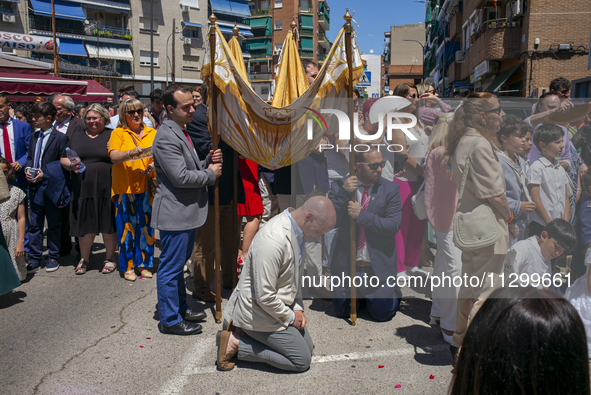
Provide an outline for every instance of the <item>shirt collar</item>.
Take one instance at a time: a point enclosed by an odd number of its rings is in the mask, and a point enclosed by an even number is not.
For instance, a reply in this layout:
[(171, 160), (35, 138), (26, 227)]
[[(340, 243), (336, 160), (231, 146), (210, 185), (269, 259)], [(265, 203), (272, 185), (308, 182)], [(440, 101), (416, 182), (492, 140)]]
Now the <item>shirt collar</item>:
[(298, 245), (301, 245), (303, 242), (303, 232), (299, 226), (297, 224), (293, 218), (290, 213), (290, 209), (295, 210), (292, 208), (288, 208), (284, 211), (290, 220), (291, 221), (294, 232), (298, 241)]
[(59, 123), (59, 125), (63, 125), (67, 124), (71, 121), (72, 117), (72, 115), (70, 115), (65, 121), (61, 122), (61, 123), (56, 120), (54, 123), (54, 126), (57, 126)]
[(0, 122), (0, 124), (10, 125), (12, 123), (12, 119), (10, 116), (6, 122)]
[(548, 159), (541, 155), (540, 155), (539, 159), (544, 166), (547, 167), (551, 167), (556, 168), (560, 165), (558, 161), (554, 164), (551, 163)]

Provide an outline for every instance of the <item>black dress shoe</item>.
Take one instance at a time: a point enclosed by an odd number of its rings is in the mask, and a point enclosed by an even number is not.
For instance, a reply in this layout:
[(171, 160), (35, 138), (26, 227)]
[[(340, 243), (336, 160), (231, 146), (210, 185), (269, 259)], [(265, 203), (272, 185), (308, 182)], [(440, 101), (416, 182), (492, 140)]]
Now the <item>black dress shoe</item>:
[(194, 311), (189, 308), (183, 313), (181, 313), (181, 316), (184, 320), (193, 322), (197, 322), (205, 320), (207, 316), (205, 312), (198, 312)]
[(160, 323), (159, 325), (162, 333), (166, 334), (189, 335), (197, 334), (202, 332), (202, 327), (200, 324), (189, 322), (184, 320), (172, 326), (166, 326)]

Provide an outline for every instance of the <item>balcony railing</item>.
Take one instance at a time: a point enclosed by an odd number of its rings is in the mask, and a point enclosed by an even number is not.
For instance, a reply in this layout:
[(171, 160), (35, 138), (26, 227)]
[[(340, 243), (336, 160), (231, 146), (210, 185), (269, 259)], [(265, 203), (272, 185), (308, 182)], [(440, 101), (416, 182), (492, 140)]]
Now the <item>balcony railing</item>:
[(299, 13), (313, 13), (313, 10), (312, 6), (308, 6), (307, 8), (305, 7), (301, 7), (300, 5), (299, 9)]
[(129, 29), (98, 25), (95, 24), (93, 27), (92, 25), (86, 29), (86, 35), (92, 35), (90, 36), (109, 38), (114, 39), (131, 40), (133, 38)]
[(259, 59), (264, 58), (271, 57), (271, 54), (266, 51), (252, 51), (252, 49), (250, 53), (251, 55), (251, 59)]
[(250, 80), (269, 80), (273, 79), (273, 76), (274, 74), (270, 72), (251, 72), (250, 75)]
[(299, 30), (300, 37), (301, 36), (313, 36), (314, 34), (314, 29), (312, 28), (305, 27), (301, 27)]
[(312, 50), (300, 50), (300, 57), (309, 58), (313, 58), (314, 56), (314, 51)]
[(251, 16), (259, 16), (270, 15), (270, 10), (268, 9), (251, 9)]
[(516, 19), (512, 20), (508, 18), (502, 18), (496, 19), (486, 21), (482, 23), (476, 33), (471, 36), (471, 43), (473, 44), (485, 31), (495, 29), (503, 29), (513, 27), (519, 27), (521, 24), (521, 19)]
[(327, 56), (327, 54), (318, 54), (318, 61), (321, 62), (325, 61)]
[(327, 37), (323, 34), (319, 34), (318, 37), (318, 41), (320, 42), (324, 42), (324, 43), (328, 49), (329, 48), (331, 47), (330, 42)]
[(330, 19), (328, 15), (323, 13), (319, 13), (318, 18), (318, 22), (320, 23), (324, 23), (326, 26), (326, 30), (330, 29)]
[[(81, 35), (85, 35), (85, 31), (81, 22), (75, 22), (65, 21), (61, 20), (60, 23), (56, 23), (56, 32), (61, 33)], [(30, 15), (29, 20), (29, 29), (31, 30), (52, 31), (51, 18), (49, 17), (43, 17)]]

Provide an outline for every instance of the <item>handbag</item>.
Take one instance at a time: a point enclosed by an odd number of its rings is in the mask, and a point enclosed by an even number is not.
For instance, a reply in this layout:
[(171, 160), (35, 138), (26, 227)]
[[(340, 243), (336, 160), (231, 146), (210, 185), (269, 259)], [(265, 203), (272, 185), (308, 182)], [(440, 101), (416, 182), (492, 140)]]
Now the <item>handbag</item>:
[(423, 220), (427, 219), (427, 211), (424, 196), (424, 189), (426, 180), (424, 180), (421, 186), (415, 195), (411, 197), (413, 211), (419, 220)]
[(486, 203), (480, 205), (470, 212), (464, 213), (459, 212), (459, 211), (467, 177), (471, 167), (472, 156), (478, 137), (472, 143), (466, 162), (459, 193), (459, 204), (453, 222), (453, 239), (454, 243), (460, 250), (465, 251), (475, 250), (494, 245), (500, 239), (501, 235), (496, 218), (491, 207)]

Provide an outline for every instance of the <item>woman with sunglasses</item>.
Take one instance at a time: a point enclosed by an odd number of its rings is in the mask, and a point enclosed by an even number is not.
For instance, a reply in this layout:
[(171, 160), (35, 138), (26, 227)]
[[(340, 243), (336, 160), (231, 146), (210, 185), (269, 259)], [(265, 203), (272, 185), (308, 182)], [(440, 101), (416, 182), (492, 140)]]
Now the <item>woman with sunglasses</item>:
[(417, 85), (417, 91), (419, 98), (418, 118), (424, 126), (425, 133), (430, 136), (436, 120), (438, 116), (444, 113), (450, 112), (452, 108), (451, 106), (443, 102), (435, 91), (432, 85), (426, 83)]
[[(451, 345), (452, 355), (457, 354), (457, 348), (461, 346), (469, 323), (468, 317), (474, 317), (485, 299), (497, 288), (501, 286), (500, 275), (504, 268), (504, 259), (510, 244), (510, 233), (512, 238), (518, 237), (518, 230), (507, 200), (503, 169), (495, 153), (498, 143), (496, 137), (505, 114), (500, 105), (498, 98), (493, 93), (471, 93), (456, 111), (453, 120), (450, 124), (446, 145), (447, 154), (452, 160), (451, 166), (456, 186), (460, 191), (464, 170), (470, 156), (471, 163), (457, 208), (457, 213), (468, 214), (482, 206), (491, 207), (495, 217), (500, 237), (494, 244), (476, 249), (462, 249), (462, 274), (470, 278), (474, 277), (483, 278), (482, 283), (474, 287), (469, 284), (461, 286), (458, 297), (456, 328)], [(463, 234), (470, 233), (468, 229), (454, 228), (454, 233)]]
[[(414, 141), (401, 130), (396, 128), (392, 134), (392, 144), (397, 144), (402, 147), (400, 153), (409, 156), (404, 166), (406, 171), (404, 175), (393, 179), (400, 187), (400, 193), (402, 209), (401, 227), (395, 238), (396, 245), (398, 274), (402, 276), (409, 276), (416, 275), (427, 276), (426, 272), (418, 268), (420, 254), (422, 247), (426, 224), (426, 220), (420, 220), (413, 211), (411, 197), (416, 194), (422, 182), (424, 175), (423, 169), (428, 149), (428, 138), (421, 124), (417, 119), (417, 126), (408, 129), (416, 139)], [(416, 115), (418, 103), (418, 93), (415, 85), (411, 83), (402, 83), (395, 88), (394, 95), (406, 98), (412, 103), (408, 106), (398, 112)], [(407, 123), (411, 122), (410, 118), (400, 118), (399, 123)]]
[(119, 246), (119, 269), (124, 272), (124, 278), (129, 281), (135, 281), (137, 277), (136, 273), (146, 278), (151, 278), (152, 274), (150, 270), (153, 266), (154, 242), (154, 229), (150, 227), (152, 207), (152, 200), (149, 194), (149, 185), (148, 178), (156, 176), (152, 158), (137, 159), (145, 149), (152, 146), (156, 130), (144, 124), (143, 117), (145, 106), (142, 102), (134, 98), (123, 100), (119, 107), (119, 118), (118, 127), (112, 132), (109, 142), (109, 156), (114, 164), (112, 172), (112, 198), (116, 206), (116, 215), (117, 235)]
[(70, 226), (70, 236), (77, 237), (80, 248), (81, 258), (75, 270), (75, 274), (82, 275), (88, 270), (90, 263), (90, 254), (96, 235), (102, 233), (106, 254), (101, 271), (104, 275), (113, 272), (116, 268), (114, 256), (117, 245), (115, 221), (115, 209), (111, 197), (111, 172), (112, 164), (108, 154), (107, 145), (111, 137), (112, 129), (106, 128), (110, 121), (110, 117), (107, 110), (97, 103), (93, 103), (83, 111), (82, 116), (86, 126), (86, 130), (74, 133), (68, 143), (67, 147), (75, 151), (86, 168), (83, 172), (79, 172), (78, 165), (73, 165), (64, 152), (60, 161), (63, 168), (70, 172), (72, 191), (69, 220)]

